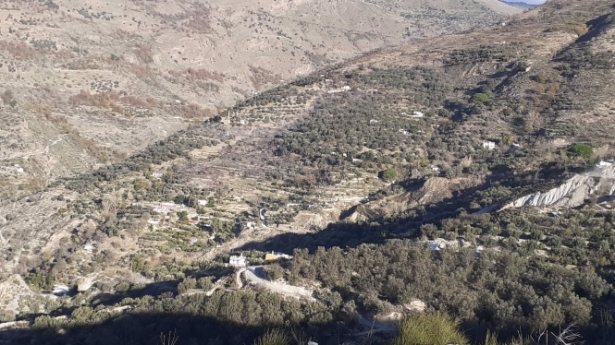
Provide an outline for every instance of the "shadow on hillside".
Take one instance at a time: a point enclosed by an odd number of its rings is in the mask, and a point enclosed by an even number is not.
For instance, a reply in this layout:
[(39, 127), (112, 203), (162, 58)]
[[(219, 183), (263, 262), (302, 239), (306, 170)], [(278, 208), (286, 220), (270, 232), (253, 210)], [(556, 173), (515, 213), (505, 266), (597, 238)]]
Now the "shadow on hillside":
[[(314, 251), (319, 247), (330, 248), (334, 247), (353, 248), (365, 243), (378, 244), (393, 238), (411, 238), (420, 236), (420, 227), (425, 224), (434, 224), (439, 225), (445, 219), (458, 217), (463, 214), (471, 214), (479, 210), (470, 208), (470, 204), (477, 199), (476, 191), (484, 191), (493, 186), (499, 186), (507, 188), (514, 188), (520, 186), (525, 186), (532, 191), (545, 189), (567, 178), (567, 173), (578, 172), (585, 170), (581, 168), (567, 170), (554, 165), (545, 165), (541, 171), (517, 176), (511, 168), (502, 165), (492, 168), (491, 174), (485, 182), (477, 186), (453, 193), (452, 197), (430, 205), (424, 205), (410, 210), (394, 218), (389, 216), (371, 217), (369, 222), (361, 223), (346, 222), (342, 220), (359, 211), (362, 205), (355, 205), (341, 212), (340, 222), (332, 223), (320, 231), (305, 234), (287, 233), (280, 234), (264, 241), (248, 242), (237, 250), (246, 250), (280, 251), (290, 253), (296, 248)], [(408, 191), (415, 191), (420, 187), (406, 180), (404, 188)], [(495, 200), (495, 204), (508, 200)]]
[[(137, 299), (147, 296), (158, 297), (166, 293), (176, 297), (177, 293), (177, 286), (180, 281), (166, 281), (162, 282), (156, 282), (148, 284), (140, 288), (132, 288), (125, 291), (121, 291), (113, 293), (107, 293), (101, 292), (94, 297), (89, 305), (95, 308), (100, 307), (115, 305), (127, 298)], [(63, 307), (55, 310), (48, 315), (54, 317), (69, 315), (79, 307), (72, 306), (70, 307)], [(42, 313), (32, 313), (21, 317), (17, 320), (22, 321), (34, 322), (37, 317), (47, 315)], [(73, 298), (79, 294), (74, 290), (65, 295)]]
[[(397, 237), (413, 237), (419, 235), (420, 225), (427, 223), (437, 223), (444, 219), (458, 216), (463, 212), (470, 202), (470, 198), (476, 191), (488, 188), (492, 182), (488, 181), (478, 186), (454, 193), (453, 197), (446, 199), (441, 202), (426, 206), (424, 209), (397, 219), (376, 217), (369, 223), (363, 223), (339, 222), (330, 224), (325, 228), (317, 232), (305, 234), (285, 233), (276, 236), (263, 242), (250, 242), (239, 248), (239, 250), (254, 250), (291, 252), (296, 248), (306, 249), (313, 251), (320, 247), (330, 248), (332, 247), (353, 248), (365, 243), (371, 243), (375, 244), (382, 243), (386, 240)], [(356, 212), (360, 205), (356, 205), (341, 213), (342, 217), (347, 217)]]
[(87, 325), (81, 324), (59, 330), (52, 326), (34, 330), (18, 329), (0, 331), (0, 344), (27, 344), (54, 345), (81, 344), (112, 345), (145, 344), (150, 345), (161, 344), (159, 337), (161, 333), (173, 335), (173, 331), (179, 337), (176, 345), (199, 344), (233, 344), (240, 345), (247, 344), (265, 331), (263, 328), (253, 327), (220, 321), (213, 318), (179, 313), (162, 313), (156, 314), (142, 313), (130, 313), (96, 324)]
[[(127, 313), (99, 322), (77, 322), (71, 326), (60, 327), (52, 322), (28, 329), (13, 329), (0, 331), (0, 344), (75, 345), (79, 344), (88, 345), (218, 345), (249, 345), (273, 327), (261, 326), (251, 326), (209, 317), (179, 312), (167, 313)], [(289, 336), (291, 345), (295, 343), (293, 333), (299, 335), (301, 339), (315, 341), (320, 345), (338, 345), (350, 341), (365, 343), (365, 336), (344, 331), (335, 324), (303, 326), (291, 328), (283, 328), (285, 333)], [(483, 339), (488, 326), (474, 322), (464, 322), (459, 326), (470, 339)], [(372, 334), (366, 339), (372, 344), (387, 344), (390, 335)], [(161, 342), (161, 335), (171, 339), (177, 338), (175, 342), (169, 341)]]
[(125, 292), (112, 294), (113, 293), (102, 293), (96, 296), (92, 302), (92, 306), (103, 305), (112, 305), (120, 302), (126, 298), (141, 298), (148, 295), (156, 297), (166, 293), (170, 293), (174, 295), (177, 293), (177, 285), (180, 281), (167, 281), (163, 282), (156, 282), (148, 284), (142, 288), (136, 289), (131, 289)]
[[(178, 294), (178, 284), (182, 281), (178, 280), (167, 280), (169, 281), (154, 282), (146, 285), (140, 288), (132, 288), (126, 291), (113, 293), (99, 293), (92, 301), (92, 306), (105, 305), (113, 305), (119, 303), (126, 298), (138, 299), (147, 296), (157, 297), (163, 294), (170, 294), (174, 296)], [(186, 270), (185, 273), (189, 276), (197, 278), (204, 277), (204, 276), (211, 277), (216, 280), (233, 273), (235, 269), (218, 269), (220, 268), (206, 270), (198, 269), (194, 269)]]
[[(248, 345), (253, 343), (255, 339), (271, 329), (279, 327), (257, 326), (252, 326), (209, 317), (174, 311), (166, 313), (127, 313), (102, 321), (86, 321), (76, 322), (70, 326), (62, 326), (54, 325), (53, 321), (45, 323), (40, 322), (34, 327), (30, 329), (12, 329), (0, 331), (0, 344), (66, 345), (70, 344), (99, 345), (162, 345), (160, 337), (162, 333), (167, 337), (176, 335), (178, 339), (175, 343), (166, 341), (164, 345), (172, 344), (177, 345)], [(301, 326), (293, 328), (283, 328), (285, 333), (292, 338), (294, 331), (305, 339), (313, 339), (322, 345), (329, 344), (338, 344), (337, 340), (341, 335), (336, 332), (336, 325), (323, 325)]]
[(587, 33), (578, 37), (574, 44), (570, 45), (558, 52), (554, 60), (556, 62), (565, 62), (564, 58), (566, 54), (577, 50), (582, 49), (595, 38), (599, 37), (601, 35), (605, 34), (605, 31), (615, 24), (615, 21), (612, 14), (606, 14), (595, 18), (591, 20), (586, 23), (589, 29)]
[(576, 43), (584, 43), (592, 41), (595, 38), (604, 33), (604, 31), (608, 29), (608, 27), (614, 24), (614, 20), (612, 14), (606, 14), (591, 20), (586, 23), (590, 30), (586, 34), (581, 36), (577, 39)]

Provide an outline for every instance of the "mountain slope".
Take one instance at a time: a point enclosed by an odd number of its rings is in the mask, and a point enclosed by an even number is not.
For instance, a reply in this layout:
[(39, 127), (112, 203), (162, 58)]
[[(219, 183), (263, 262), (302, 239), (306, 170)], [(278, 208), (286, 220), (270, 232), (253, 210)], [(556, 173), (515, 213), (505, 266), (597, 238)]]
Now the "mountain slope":
[[(192, 123), (210, 116), (244, 98), (283, 82), (374, 49), (493, 23), (512, 12), (505, 8), (492, 10), (473, 1), (439, 1), (436, 8), (423, 2), (406, 1), (390, 6), (385, 2), (343, 1), (185, 1), (89, 1), (77, 3), (61, 0), (42, 2), (11, 1), (4, 4), (8, 18), (0, 23), (0, 46), (3, 105), (0, 115), (0, 165), (11, 171), (17, 163), (24, 173), (1, 175), (5, 196), (14, 195), (19, 188), (31, 191), (46, 185), (51, 180), (120, 160)], [(6, 185), (14, 186), (14, 190), (5, 190)]]
[[(84, 232), (73, 239), (76, 245), (94, 234), (92, 230), (102, 231), (97, 238), (105, 243), (103, 232), (113, 234), (127, 226), (139, 230), (150, 216), (121, 220), (117, 214), (127, 207), (146, 206), (138, 214), (160, 202), (170, 202), (179, 194), (206, 200), (211, 197), (221, 203), (215, 208), (222, 219), (233, 220), (259, 204), (274, 207), (283, 231), (306, 231), (305, 223), (322, 228), (339, 217), (340, 212), (385, 186), (376, 178), (379, 172), (391, 167), (402, 180), (441, 174), (449, 178), (471, 174), (486, 175), (498, 179), (516, 174), (522, 176), (544, 170), (544, 164), (577, 164), (561, 157), (560, 150), (568, 143), (587, 140), (584, 132), (566, 132), (574, 125), (566, 122), (569, 109), (554, 110), (563, 97), (572, 98), (574, 82), (586, 73), (594, 73), (571, 64), (577, 75), (565, 86), (566, 70), (560, 70), (560, 56), (583, 42), (566, 25), (551, 31), (553, 14), (544, 15), (547, 21), (533, 17), (521, 19), (507, 26), (460, 35), (447, 36), (410, 46), (371, 54), (344, 65), (269, 91), (238, 105), (204, 124), (195, 124), (123, 162), (81, 176), (67, 183), (57, 182), (52, 188), (15, 203), (3, 203), (2, 213), (4, 249), (19, 248), (27, 238), (33, 246), (52, 254), (59, 239), (68, 236), (67, 229), (82, 228)], [(611, 99), (596, 92), (595, 98), (582, 97), (569, 99), (574, 104), (588, 102), (584, 110), (599, 113)], [(609, 137), (592, 134), (592, 141), (602, 155), (612, 154)], [(586, 131), (609, 127), (607, 111), (582, 128)], [(3, 265), (7, 272), (22, 265), (21, 254), (10, 254), (13, 264)], [(588, 35), (595, 31), (608, 34), (610, 25), (590, 27)], [(302, 209), (315, 203), (325, 212), (313, 213)], [(489, 100), (475, 101), (476, 93), (484, 93)], [(485, 149), (484, 142), (496, 142), (495, 150)], [(49, 144), (51, 150), (62, 143), (61, 137)], [(602, 70), (602, 78), (609, 78), (612, 69)], [(539, 11), (563, 11), (551, 6)], [(280, 209), (286, 203), (300, 205)], [(415, 110), (427, 115), (411, 116)], [(70, 216), (74, 211), (83, 215), (78, 217)], [(567, 12), (578, 7), (563, 7)], [(602, 44), (599, 38), (591, 43)]]
[[(119, 163), (52, 184), (48, 189), (0, 206), (3, 272), (23, 274), (31, 286), (49, 290), (50, 281), (70, 285), (87, 278), (97, 282), (78, 295), (94, 304), (102, 291), (114, 290), (120, 297), (130, 283), (177, 290), (185, 295), (123, 301), (141, 312), (188, 310), (247, 325), (255, 322), (233, 308), (214, 308), (209, 304), (235, 305), (252, 293), (233, 291), (234, 275), (223, 264), (232, 250), (244, 250), (254, 264), (264, 263), (273, 278), (278, 273), (295, 284), (319, 291), (321, 299), (293, 307), (303, 315), (317, 315), (322, 323), (351, 325), (330, 334), (350, 334), (370, 332), (350, 320), (405, 312), (416, 298), (430, 307), (501, 331), (502, 338), (516, 337), (519, 329), (540, 331), (578, 320), (584, 336), (602, 336), (596, 331), (613, 287), (613, 214), (585, 199), (553, 216), (528, 207), (481, 215), (470, 215), (486, 207), (556, 187), (575, 173), (593, 167), (595, 160), (613, 157), (611, 81), (615, 73), (611, 35), (613, 30), (611, 1), (553, 1), (502, 26), (440, 37), (371, 53), (264, 92), (154, 144)], [(220, 279), (221, 294), (204, 296), (190, 289), (199, 278)], [(295, 252), (290, 264), (278, 266), (264, 262), (264, 252)], [(291, 316), (266, 322), (301, 324), (306, 318)], [(255, 309), (265, 312), (270, 296), (258, 295)], [(609, 325), (602, 325), (604, 340), (609, 338)], [(311, 308), (328, 308), (326, 313), (307, 312)], [(591, 151), (574, 149), (589, 144)], [(110, 301), (107, 308), (120, 307)], [(433, 253), (445, 246), (454, 248)], [(201, 291), (212, 287), (204, 282)]]

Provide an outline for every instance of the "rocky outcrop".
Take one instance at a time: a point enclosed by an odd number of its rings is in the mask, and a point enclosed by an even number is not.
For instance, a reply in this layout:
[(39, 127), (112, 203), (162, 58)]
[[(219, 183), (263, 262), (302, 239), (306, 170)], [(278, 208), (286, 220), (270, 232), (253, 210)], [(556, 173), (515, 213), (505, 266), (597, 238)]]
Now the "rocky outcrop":
[(84, 292), (88, 290), (92, 287), (94, 283), (94, 279), (91, 277), (82, 277), (78, 279), (77, 286), (77, 291), (80, 292)]
[(501, 209), (522, 207), (526, 206), (563, 208), (561, 207), (575, 207), (583, 204), (586, 199), (592, 196), (602, 197), (607, 196), (612, 196), (615, 191), (615, 167), (597, 167), (583, 174), (577, 174), (558, 187), (544, 192), (539, 192), (524, 196), (505, 205)]
[(599, 183), (595, 178), (590, 176), (576, 175), (558, 187), (545, 192), (539, 192), (522, 197), (509, 204), (510, 207), (537, 206), (545, 206), (558, 205), (574, 207), (579, 205), (592, 193), (592, 189)]

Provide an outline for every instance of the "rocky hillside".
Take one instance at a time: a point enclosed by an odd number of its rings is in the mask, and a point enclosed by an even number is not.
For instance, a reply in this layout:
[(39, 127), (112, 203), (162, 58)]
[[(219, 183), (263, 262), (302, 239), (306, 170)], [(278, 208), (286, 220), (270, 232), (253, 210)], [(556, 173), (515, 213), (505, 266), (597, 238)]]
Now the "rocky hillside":
[[(3, 316), (42, 329), (65, 329), (52, 338), (60, 343), (72, 339), (84, 341), (94, 332), (83, 324), (118, 335), (110, 343), (132, 338), (125, 333), (128, 325), (145, 343), (172, 324), (187, 332), (191, 322), (212, 326), (190, 335), (195, 342), (216, 341), (215, 328), (236, 334), (230, 342), (242, 344), (268, 326), (301, 326), (324, 340), (354, 339), (371, 333), (369, 324), (385, 334), (392, 329), (381, 324), (420, 310), (445, 312), (462, 320), (473, 340), (483, 344), (486, 329), (497, 331), (502, 341), (517, 339), (520, 330), (529, 336), (575, 322), (587, 343), (605, 343), (612, 338), (613, 248), (611, 198), (592, 198), (613, 192), (610, 174), (593, 175), (587, 171), (615, 156), (613, 141), (614, 14), (611, 1), (554, 0), (501, 25), (376, 51), (264, 91), (147, 147), (124, 160), (72, 178), (58, 179), (45, 189), (0, 205), (2, 270), (7, 291), (24, 291), (22, 276), (32, 293), (2, 295), (1, 303), (12, 312)], [(241, 283), (241, 275), (225, 264), (233, 252), (241, 251), (266, 278), (314, 292), (314, 298), (288, 302), (279, 296)], [(73, 287), (72, 294), (59, 298), (50, 295), (55, 285)], [(41, 337), (27, 331), (5, 331), (6, 339)], [(294, 256), (274, 264), (266, 258), (281, 257), (276, 251)], [(559, 209), (543, 212), (554, 200)], [(509, 203), (519, 207), (498, 208)]]
[(0, 75), (3, 81), (0, 127), (0, 182), (2, 199), (19, 194), (18, 190), (34, 191), (43, 187), (58, 177), (91, 170), (99, 166), (122, 160), (153, 142), (164, 138), (196, 121), (209, 117), (240, 100), (272, 87), (374, 49), (491, 24), (517, 11), (510, 7), (502, 7), (495, 1), (439, 1), (432, 3), (409, 1), (393, 3), (378, 1), (248, 1), (88, 1), (77, 3), (69, 1), (18, 1), (5, 1), (2, 8), (7, 14), (0, 24)]

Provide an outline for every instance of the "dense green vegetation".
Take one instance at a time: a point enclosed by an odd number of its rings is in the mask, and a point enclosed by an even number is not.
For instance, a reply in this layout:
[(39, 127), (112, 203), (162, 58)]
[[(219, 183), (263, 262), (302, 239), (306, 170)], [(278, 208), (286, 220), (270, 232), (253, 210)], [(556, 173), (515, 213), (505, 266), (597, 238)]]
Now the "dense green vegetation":
[(589, 158), (591, 157), (593, 153), (593, 149), (591, 146), (584, 144), (574, 144), (567, 152), (567, 154), (572, 157), (580, 157)]
[(482, 93), (477, 93), (472, 96), (472, 101), (476, 103), (486, 103), (489, 99), (489, 98), (486, 94)]
[(381, 172), (381, 178), (387, 181), (390, 181), (396, 178), (397, 176), (397, 172), (393, 169), (389, 168)]
[[(156, 344), (160, 333), (155, 330), (176, 331), (181, 344), (194, 341), (207, 344), (245, 344), (267, 328), (276, 327), (302, 327), (306, 330), (346, 329), (356, 323), (357, 315), (352, 304), (344, 303), (337, 293), (329, 297), (323, 296), (323, 302), (315, 303), (303, 303), (296, 300), (286, 300), (276, 294), (247, 292), (217, 292), (208, 298), (202, 293), (194, 295), (181, 295), (174, 297), (172, 293), (164, 293), (157, 297), (147, 296), (134, 298), (129, 296), (140, 290), (126, 290), (125, 297), (117, 296), (120, 300), (115, 306), (135, 306), (133, 310), (125, 315), (111, 311), (106, 306), (92, 307), (75, 305), (69, 319), (56, 319), (49, 316), (41, 316), (36, 318), (34, 326), (38, 331), (31, 335), (37, 344), (60, 344), (69, 339), (73, 342), (80, 342), (100, 344)], [(16, 342), (24, 335), (22, 331), (15, 331), (13, 336)], [(333, 320), (344, 320), (346, 325), (331, 326)], [(57, 309), (66, 308), (71, 306), (58, 304)], [(66, 330), (60, 335), (54, 331), (59, 329)], [(107, 332), (105, 337), (99, 335)]]

